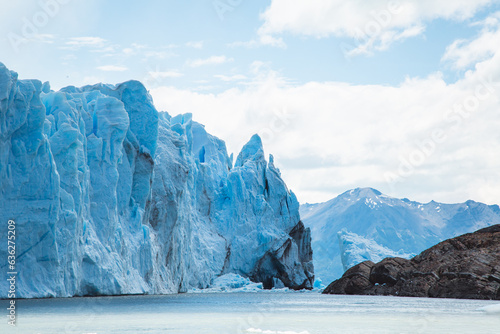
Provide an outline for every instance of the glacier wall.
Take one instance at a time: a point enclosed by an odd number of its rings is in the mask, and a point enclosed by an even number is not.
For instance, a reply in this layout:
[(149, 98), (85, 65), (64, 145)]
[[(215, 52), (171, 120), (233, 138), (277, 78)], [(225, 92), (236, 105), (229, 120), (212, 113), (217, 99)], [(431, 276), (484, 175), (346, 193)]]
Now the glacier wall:
[[(183, 292), (191, 288), (207, 288), (218, 275), (233, 273), (261, 282), (267, 287), (282, 284), (294, 289), (311, 288), (313, 281), (312, 253), (309, 232), (300, 221), (298, 201), (282, 180), (272, 156), (266, 161), (260, 137), (254, 136), (239, 154), (234, 165), (223, 141), (207, 133), (202, 125), (193, 121), (190, 114), (173, 117), (166, 113), (157, 111), (149, 94), (141, 83), (132, 81), (115, 86), (101, 84), (79, 88), (67, 87), (56, 93), (45, 83), (35, 80), (18, 80), (17, 74), (0, 63), (0, 216), (1, 220), (0, 243), (6, 244), (8, 219), (16, 221), (17, 288), (18, 296), (24, 298), (86, 295), (151, 294)], [(7, 280), (0, 281), (0, 298), (7, 295)], [(6, 248), (1, 247), (0, 258), (7, 259)], [(4, 273), (7, 263), (0, 263), (0, 267)]]
[(344, 272), (358, 264), (365, 261), (370, 261), (377, 263), (388, 257), (397, 257), (409, 259), (415, 256), (417, 254), (406, 254), (401, 250), (397, 252), (378, 244), (373, 240), (369, 239), (348, 231), (348, 230), (344, 228), (337, 233), (342, 264)]

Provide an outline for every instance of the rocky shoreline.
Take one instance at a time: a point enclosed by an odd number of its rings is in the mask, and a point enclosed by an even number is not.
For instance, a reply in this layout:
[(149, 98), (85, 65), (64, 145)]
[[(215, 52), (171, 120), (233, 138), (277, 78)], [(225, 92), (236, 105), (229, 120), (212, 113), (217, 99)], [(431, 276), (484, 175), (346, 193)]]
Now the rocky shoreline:
[(500, 300), (500, 225), (493, 226), (454, 238), (446, 240), (426, 250), (410, 260), (399, 258), (387, 258), (376, 264), (370, 261), (363, 262), (349, 269), (340, 279), (333, 282), (324, 290), (323, 294), (378, 295), (420, 297)]

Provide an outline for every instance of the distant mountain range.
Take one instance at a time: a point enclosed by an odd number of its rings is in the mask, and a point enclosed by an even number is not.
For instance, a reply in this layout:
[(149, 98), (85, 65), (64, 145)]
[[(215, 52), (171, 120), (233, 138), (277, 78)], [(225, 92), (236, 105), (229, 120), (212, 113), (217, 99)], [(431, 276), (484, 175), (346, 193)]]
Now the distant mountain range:
[(311, 228), (315, 276), (327, 284), (340, 277), (346, 269), (364, 260), (378, 261), (388, 256), (410, 257), (444, 240), (489, 226), (500, 223), (500, 209), (498, 205), (488, 205), (470, 200), (459, 204), (445, 204), (432, 201), (425, 204), (409, 200), (389, 197), (372, 188), (359, 188), (348, 191), (325, 203), (301, 205), (300, 210), (302, 220), (306, 226)]

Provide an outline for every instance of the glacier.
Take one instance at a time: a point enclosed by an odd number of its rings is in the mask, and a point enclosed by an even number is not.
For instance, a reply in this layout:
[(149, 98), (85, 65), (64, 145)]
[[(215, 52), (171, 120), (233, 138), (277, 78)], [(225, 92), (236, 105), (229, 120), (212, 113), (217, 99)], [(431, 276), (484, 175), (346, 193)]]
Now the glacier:
[[(266, 159), (261, 139), (256, 135), (245, 145), (233, 164), (233, 155), (229, 156), (224, 142), (206, 131), (204, 126), (192, 120), (192, 114), (174, 116), (157, 111), (146, 88), (137, 80), (115, 85), (100, 84), (78, 88), (71, 86), (53, 92), (49, 84), (34, 80), (19, 80), (18, 75), (0, 63), (0, 198), (1, 226), (0, 243), (7, 244), (7, 220), (16, 222), (17, 298), (174, 293), (209, 287), (219, 276), (233, 274), (261, 283), (266, 288), (284, 286), (294, 289), (311, 289), (314, 281), (310, 230), (300, 221), (298, 198), (287, 187), (274, 163), (273, 155)], [(0, 298), (6, 298), (8, 289), (6, 279), (0, 282)], [(1, 247), (0, 258), (7, 259), (6, 248)], [(1, 271), (6, 272), (7, 263), (0, 263)]]
[(375, 263), (379, 262), (388, 257), (396, 257), (410, 259), (417, 254), (406, 254), (402, 249), (397, 252), (378, 244), (373, 240), (368, 239), (354, 233), (350, 232), (345, 228), (344, 228), (337, 233), (341, 260), (344, 272), (350, 268), (364, 261), (371, 261)]
[(375, 189), (369, 188), (358, 188), (350, 190), (327, 202), (315, 204), (303, 204), (300, 208), (301, 218), (305, 225), (311, 229), (315, 276), (327, 284), (341, 277), (346, 269), (365, 260), (377, 261), (381, 258), (398, 256), (408, 258), (444, 240), (489, 226), (500, 223), (500, 209), (498, 205), (488, 205), (470, 200), (464, 203), (448, 204), (435, 202), (421, 203), (407, 199), (399, 199), (388, 196)]
[(210, 287), (205, 289), (198, 289), (194, 288), (188, 291), (191, 293), (223, 293), (246, 292), (259, 292), (263, 291), (263, 283), (256, 283), (252, 282), (249, 278), (233, 273), (228, 273), (220, 276), (214, 279)]

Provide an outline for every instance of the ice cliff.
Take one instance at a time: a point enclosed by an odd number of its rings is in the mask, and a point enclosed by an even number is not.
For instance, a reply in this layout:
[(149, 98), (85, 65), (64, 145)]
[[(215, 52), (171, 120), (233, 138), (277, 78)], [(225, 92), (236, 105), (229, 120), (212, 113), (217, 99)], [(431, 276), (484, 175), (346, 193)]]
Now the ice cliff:
[(397, 257), (409, 259), (417, 254), (406, 254), (401, 250), (397, 252), (393, 251), (393, 250), (378, 244), (373, 240), (368, 239), (348, 231), (345, 228), (340, 231), (337, 234), (343, 270), (346, 271), (350, 268), (362, 262), (367, 261), (378, 262), (388, 257)]
[[(101, 84), (79, 88), (67, 87), (57, 92), (37, 80), (18, 80), (18, 75), (0, 64), (0, 244), (7, 245), (7, 222), (10, 218), (16, 222), (17, 297), (40, 297), (184, 292), (191, 288), (206, 288), (220, 275), (234, 273), (271, 287), (283, 285), (294, 289), (311, 288), (313, 281), (312, 253), (309, 232), (300, 221), (298, 201), (282, 180), (272, 156), (266, 161), (260, 137), (255, 136), (244, 146), (234, 165), (223, 141), (207, 133), (202, 125), (194, 122), (189, 114), (172, 117), (165, 112), (157, 112), (150, 96), (141, 83), (132, 81), (115, 86)], [(0, 298), (7, 295), (7, 281), (0, 280)], [(0, 247), (0, 259), (7, 259), (6, 247)], [(7, 261), (0, 264), (1, 271), (6, 273)]]
[(311, 228), (315, 275), (327, 284), (342, 276), (345, 269), (365, 260), (379, 261), (380, 257), (394, 256), (405, 257), (418, 253), (444, 240), (489, 226), (500, 223), (500, 208), (496, 205), (487, 205), (472, 201), (456, 204), (445, 204), (432, 201), (424, 204), (406, 199), (393, 198), (371, 188), (359, 188), (348, 191), (325, 203), (302, 205), (300, 209), (302, 220), (307, 227)]

